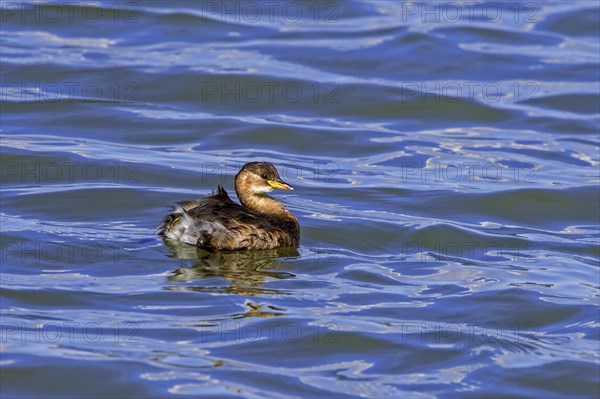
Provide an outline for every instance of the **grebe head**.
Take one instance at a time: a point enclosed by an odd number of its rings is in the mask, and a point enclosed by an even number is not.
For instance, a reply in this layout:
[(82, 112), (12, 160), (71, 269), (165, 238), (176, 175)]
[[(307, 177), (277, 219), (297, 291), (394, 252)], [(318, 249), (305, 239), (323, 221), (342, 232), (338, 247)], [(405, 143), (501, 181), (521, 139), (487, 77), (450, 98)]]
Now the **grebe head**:
[(263, 162), (254, 162), (245, 164), (235, 178), (235, 188), (239, 198), (251, 195), (263, 195), (276, 189), (287, 190), (293, 190), (293, 188), (281, 179), (276, 169), (271, 163)]

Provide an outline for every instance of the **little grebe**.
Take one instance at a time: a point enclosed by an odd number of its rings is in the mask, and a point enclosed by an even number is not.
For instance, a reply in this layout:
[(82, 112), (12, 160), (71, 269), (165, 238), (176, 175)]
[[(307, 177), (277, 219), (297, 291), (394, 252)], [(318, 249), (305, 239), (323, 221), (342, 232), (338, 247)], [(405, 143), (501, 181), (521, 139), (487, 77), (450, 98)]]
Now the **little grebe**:
[(159, 235), (175, 240), (191, 244), (209, 251), (220, 250), (247, 250), (270, 249), (281, 247), (298, 247), (300, 235), (300, 226), (293, 214), (286, 209), (284, 205), (266, 194), (274, 189), (293, 190), (291, 186), (282, 181), (275, 167), (268, 162), (254, 162), (245, 164), (235, 178), (235, 189), (241, 206), (232, 201), (224, 189), (219, 184), (217, 193), (197, 201), (179, 201), (171, 213), (165, 217), (159, 229)]

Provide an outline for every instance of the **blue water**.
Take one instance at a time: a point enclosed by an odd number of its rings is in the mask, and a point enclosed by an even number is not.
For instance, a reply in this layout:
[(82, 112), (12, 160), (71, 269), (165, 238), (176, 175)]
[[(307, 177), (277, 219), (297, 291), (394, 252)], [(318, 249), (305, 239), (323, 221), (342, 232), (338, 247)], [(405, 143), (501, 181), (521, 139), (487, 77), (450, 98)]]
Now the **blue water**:
[[(600, 394), (600, 241), (600, 9), (596, 1), (466, 2), (321, 1), (281, 2), (118, 1), (114, 2), (1, 2), (1, 42), (1, 389), (2, 397), (226, 397), (597, 398)], [(295, 191), (273, 193), (298, 217), (303, 231), (299, 249), (202, 256), (193, 246), (166, 244), (153, 233), (174, 201), (202, 197), (221, 184), (233, 195), (233, 178), (244, 162), (271, 161)]]

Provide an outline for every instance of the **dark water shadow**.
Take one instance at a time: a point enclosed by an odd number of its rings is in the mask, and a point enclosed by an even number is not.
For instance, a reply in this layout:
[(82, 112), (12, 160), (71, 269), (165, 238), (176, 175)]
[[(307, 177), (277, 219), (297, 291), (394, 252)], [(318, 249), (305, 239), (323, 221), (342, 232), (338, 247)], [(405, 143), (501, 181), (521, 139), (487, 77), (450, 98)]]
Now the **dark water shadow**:
[(292, 263), (287, 259), (300, 257), (299, 253), (295, 248), (287, 247), (268, 250), (208, 252), (190, 245), (164, 240), (171, 252), (171, 257), (194, 260), (191, 267), (181, 267), (174, 270), (168, 280), (172, 283), (185, 283), (198, 282), (209, 279), (220, 278), (228, 282), (229, 286), (201, 285), (178, 285), (166, 287), (166, 289), (216, 293), (232, 293), (240, 295), (256, 295), (268, 293), (284, 293), (280, 290), (269, 289), (261, 287), (270, 279), (286, 279), (295, 278), (295, 275), (287, 271), (292, 268)]

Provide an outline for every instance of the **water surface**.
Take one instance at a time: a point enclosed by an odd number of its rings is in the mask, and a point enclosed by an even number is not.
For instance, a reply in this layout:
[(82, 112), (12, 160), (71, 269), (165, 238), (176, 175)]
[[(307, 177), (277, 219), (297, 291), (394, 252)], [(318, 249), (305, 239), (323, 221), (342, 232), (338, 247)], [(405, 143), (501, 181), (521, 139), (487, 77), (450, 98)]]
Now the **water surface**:
[[(472, 7), (461, 3), (345, 2), (213, 3), (152, 1), (105, 3), (2, 3), (2, 172), (1, 222), (2, 226), (2, 397), (509, 397), (597, 397), (599, 393), (599, 144), (599, 9), (596, 2), (491, 2)], [(233, 195), (233, 178), (242, 164), (259, 160), (273, 162), (294, 191), (274, 193), (300, 220), (303, 238), (299, 249), (208, 255), (185, 245), (166, 245), (153, 233), (172, 202), (207, 195), (220, 183)]]

